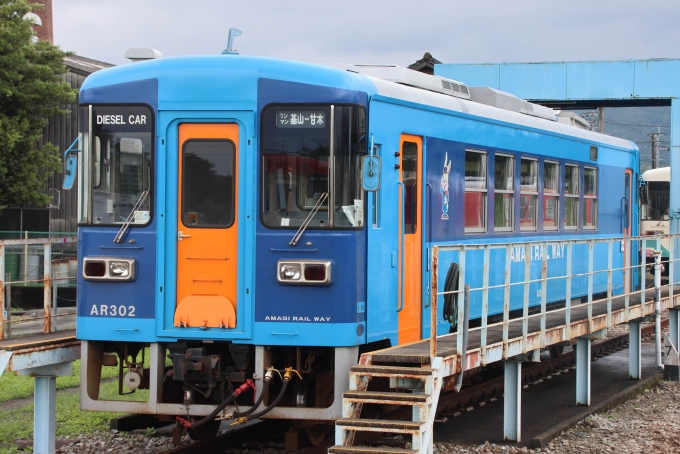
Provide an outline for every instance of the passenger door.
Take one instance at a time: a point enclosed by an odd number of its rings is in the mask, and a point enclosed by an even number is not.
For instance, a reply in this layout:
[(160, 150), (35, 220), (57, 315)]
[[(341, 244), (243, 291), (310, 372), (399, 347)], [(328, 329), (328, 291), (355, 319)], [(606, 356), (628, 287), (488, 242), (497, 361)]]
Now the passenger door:
[(238, 126), (234, 124), (180, 124), (179, 129), (178, 171), (177, 268), (177, 305), (174, 317), (174, 327), (232, 328), (236, 326), (238, 242), (237, 196), (238, 180)]
[[(622, 220), (623, 234), (624, 238), (630, 237), (632, 233), (632, 198), (633, 194), (632, 189), (633, 173), (633, 169), (626, 169), (625, 172), (624, 197), (622, 199)], [(632, 249), (634, 249), (631, 244), (630, 251), (626, 249), (626, 243), (622, 241), (622, 251), (624, 254), (624, 271), (630, 276), (628, 280), (628, 287), (626, 291), (631, 291), (635, 285), (637, 273), (632, 272), (630, 268), (632, 256)]]
[(399, 309), (398, 336), (399, 344), (416, 341), (421, 339), (422, 232), (422, 138), (415, 136), (403, 134), (400, 139), (399, 211), (398, 236), (399, 245), (398, 286)]

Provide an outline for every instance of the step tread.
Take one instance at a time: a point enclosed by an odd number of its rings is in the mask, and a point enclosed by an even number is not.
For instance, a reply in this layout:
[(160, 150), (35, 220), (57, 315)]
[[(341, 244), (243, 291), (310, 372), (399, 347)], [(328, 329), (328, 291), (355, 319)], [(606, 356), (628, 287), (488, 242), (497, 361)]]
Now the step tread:
[(337, 426), (343, 426), (368, 428), (389, 429), (419, 430), (423, 426), (427, 424), (426, 422), (403, 421), (395, 420), (365, 419), (342, 418), (335, 421)]
[(418, 453), (418, 450), (413, 450), (398, 448), (366, 447), (368, 446), (334, 446), (328, 449), (329, 454), (370, 453), (377, 453), (412, 454)]
[(343, 398), (350, 399), (384, 400), (385, 401), (405, 401), (417, 403), (426, 402), (431, 395), (425, 394), (406, 393), (396, 392), (370, 391), (348, 391), (343, 394)]
[(427, 368), (405, 367), (401, 366), (368, 365), (357, 365), (350, 367), (350, 373), (365, 375), (382, 374), (380, 375), (388, 374), (392, 374), (396, 376), (407, 375), (429, 376), (433, 374), (434, 370), (435, 369)]

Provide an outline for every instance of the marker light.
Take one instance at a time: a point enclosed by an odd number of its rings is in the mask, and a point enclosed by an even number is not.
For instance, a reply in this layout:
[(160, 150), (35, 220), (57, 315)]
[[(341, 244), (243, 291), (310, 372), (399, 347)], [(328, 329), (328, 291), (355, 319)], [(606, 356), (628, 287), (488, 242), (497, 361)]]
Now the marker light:
[(279, 269), (279, 275), (281, 280), (299, 280), (301, 275), (300, 268), (302, 267), (298, 264), (282, 264)]
[(326, 277), (326, 266), (319, 264), (320, 265), (314, 264), (305, 264), (304, 274), (305, 280), (310, 281), (325, 281)]
[(104, 261), (87, 261), (84, 265), (84, 273), (85, 277), (104, 277), (106, 269)]

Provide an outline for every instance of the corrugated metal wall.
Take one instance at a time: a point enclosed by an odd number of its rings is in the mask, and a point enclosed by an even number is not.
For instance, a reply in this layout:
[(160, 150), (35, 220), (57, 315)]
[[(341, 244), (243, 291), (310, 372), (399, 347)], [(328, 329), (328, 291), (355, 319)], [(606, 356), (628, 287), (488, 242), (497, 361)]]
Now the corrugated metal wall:
[[(50, 205), (50, 232), (76, 232), (77, 202), (77, 180), (72, 190), (62, 190), (63, 176), (63, 171), (57, 171), (48, 178), (46, 190), (52, 201)], [(45, 143), (51, 143), (57, 146), (62, 157), (64, 152), (76, 138), (78, 134), (78, 107), (77, 101), (72, 104), (64, 104), (60, 107), (70, 112), (66, 116), (51, 116), (47, 125), (44, 129), (43, 138), (37, 145), (41, 146)], [(79, 89), (85, 79), (85, 76), (70, 72), (64, 75), (65, 80), (74, 88)]]

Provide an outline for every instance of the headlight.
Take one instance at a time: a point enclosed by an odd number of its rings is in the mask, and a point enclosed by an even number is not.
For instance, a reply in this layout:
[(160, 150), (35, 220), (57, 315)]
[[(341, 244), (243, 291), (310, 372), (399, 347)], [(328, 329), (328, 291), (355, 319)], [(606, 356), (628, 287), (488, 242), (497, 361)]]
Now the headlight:
[(129, 277), (129, 262), (109, 262), (109, 275), (112, 277)]
[(331, 284), (331, 261), (327, 260), (279, 260), (277, 264), (278, 275), (277, 279), (280, 284), (289, 285), (320, 285), (325, 286)]
[(280, 280), (299, 280), (301, 275), (301, 266), (298, 264), (281, 264), (279, 270)]

